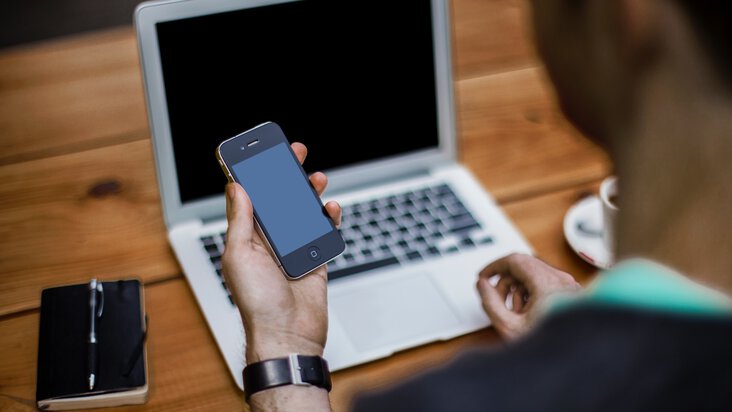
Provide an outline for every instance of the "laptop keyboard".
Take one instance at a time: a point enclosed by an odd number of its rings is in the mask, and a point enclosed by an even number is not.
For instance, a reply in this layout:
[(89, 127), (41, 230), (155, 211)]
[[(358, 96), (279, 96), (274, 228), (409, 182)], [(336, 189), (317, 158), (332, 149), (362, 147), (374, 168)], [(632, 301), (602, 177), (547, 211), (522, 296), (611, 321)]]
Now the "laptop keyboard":
[(223, 232), (218, 234), (203, 236), (200, 239), (204, 248), (208, 254), (211, 262), (214, 266), (219, 282), (226, 292), (229, 300), (232, 306), (235, 305), (230, 291), (223, 276), (221, 257), (224, 251), (226, 235), (227, 233)]
[[(481, 225), (468, 210), (448, 185), (441, 184), (412, 191), (408, 191), (366, 201), (343, 206), (341, 233), (346, 243), (346, 251), (329, 263), (328, 279), (332, 280), (376, 269), (445, 256), (495, 242), (493, 236), (485, 232)], [(220, 282), (233, 306), (233, 300), (222, 274), (221, 257), (225, 244), (225, 233), (200, 237), (202, 244), (214, 266)]]
[(332, 280), (371, 270), (439, 257), (474, 248), (478, 245), (494, 243), (493, 237), (485, 232), (480, 224), (468, 210), (448, 185), (441, 184), (416, 190), (409, 191), (367, 201), (344, 206), (341, 233), (347, 245), (346, 252), (329, 263), (328, 278)]

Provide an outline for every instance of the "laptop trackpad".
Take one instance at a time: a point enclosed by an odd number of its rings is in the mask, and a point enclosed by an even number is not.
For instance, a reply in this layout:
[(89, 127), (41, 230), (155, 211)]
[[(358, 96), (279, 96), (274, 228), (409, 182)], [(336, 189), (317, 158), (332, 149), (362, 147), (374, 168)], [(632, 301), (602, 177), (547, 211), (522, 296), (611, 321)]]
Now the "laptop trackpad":
[(367, 351), (384, 346), (403, 344), (415, 339), (439, 336), (439, 332), (447, 332), (460, 322), (454, 312), (427, 273), (414, 274), (362, 287), (331, 297), (331, 308), (345, 330), (356, 349), (360, 351)]

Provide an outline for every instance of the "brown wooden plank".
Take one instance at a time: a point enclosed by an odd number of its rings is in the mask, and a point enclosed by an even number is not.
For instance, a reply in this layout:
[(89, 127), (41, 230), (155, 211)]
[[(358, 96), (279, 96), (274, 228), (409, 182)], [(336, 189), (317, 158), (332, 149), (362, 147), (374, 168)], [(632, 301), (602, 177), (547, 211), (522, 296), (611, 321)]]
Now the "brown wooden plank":
[[(4, 136), (0, 143), (0, 165), (65, 152), (64, 147), (71, 145), (93, 147), (98, 144), (94, 140), (112, 137), (129, 141), (132, 134), (137, 139), (144, 139), (147, 125), (140, 75), (137, 68), (120, 67), (97, 71), (85, 77), (61, 82), (41, 83), (25, 87), (0, 89), (0, 135)], [(53, 59), (47, 59), (45, 64), (53, 64)]]
[(15, 47), (0, 51), (0, 90), (16, 89), (26, 87), (35, 87), (43, 84), (60, 83), (92, 77), (100, 73), (117, 71), (121, 69), (137, 69), (138, 63), (134, 29), (130, 26), (92, 32)]
[(461, 161), (467, 165), (494, 195), (500, 201), (526, 196), (532, 193), (549, 191), (601, 178), (609, 173), (610, 166), (604, 153), (584, 138), (567, 122), (556, 104), (552, 90), (543, 76), (543, 69), (529, 68), (460, 81), (457, 86)]
[(4, 137), (0, 143), (0, 164), (4, 164), (137, 139), (144, 139), (147, 125), (135, 39), (132, 28), (122, 28), (73, 37), (0, 52), (0, 134)]
[(0, 314), (38, 307), (41, 288), (62, 283), (83, 281), (95, 276), (105, 279), (139, 275), (145, 282), (177, 275), (181, 272), (167, 243), (155, 177), (150, 142), (143, 140), (136, 142), (51, 158), (0, 167), (0, 291)]
[[(184, 280), (180, 278), (146, 287), (146, 301), (150, 322), (148, 343), (151, 384), (149, 403), (144, 407), (127, 408), (131, 410), (230, 410), (240, 408), (241, 398), (189, 289)], [(497, 344), (498, 340), (493, 330), (489, 329), (457, 339), (432, 344), (399, 353), (386, 359), (334, 373), (334, 387), (331, 398), (335, 410), (344, 411), (356, 393), (390, 384), (445, 362), (469, 347)], [(594, 269), (585, 264), (568, 249), (561, 233), (562, 220), (567, 208), (583, 194), (597, 189), (597, 182), (530, 199), (514, 202), (506, 207), (506, 211), (535, 247), (539, 255), (551, 263), (573, 273), (580, 281), (585, 282), (592, 277)], [(35, 388), (38, 315), (34, 312), (3, 319), (0, 323), (0, 377), (0, 406), (8, 410), (19, 409), (32, 404)]]
[(537, 59), (534, 53), (529, 29), (527, 3), (521, 0), (452, 0), (452, 20), (454, 56), (457, 80), (482, 76), (492, 73), (537, 65)]
[(7, 411), (35, 411), (35, 390), (38, 340), (39, 316), (36, 311), (32, 313), (13, 317), (0, 321), (0, 348), (4, 353), (0, 360), (0, 410)]

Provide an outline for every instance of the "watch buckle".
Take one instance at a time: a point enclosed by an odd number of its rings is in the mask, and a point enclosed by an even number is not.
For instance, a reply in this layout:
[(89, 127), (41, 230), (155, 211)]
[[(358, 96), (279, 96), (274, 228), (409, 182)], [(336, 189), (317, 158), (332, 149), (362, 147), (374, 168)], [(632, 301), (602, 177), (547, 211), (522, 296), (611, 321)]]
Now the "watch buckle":
[(288, 359), (290, 368), (290, 372), (292, 384), (300, 386), (312, 386), (311, 384), (302, 380), (302, 372), (301, 374), (302, 369), (299, 363), (298, 355), (293, 353), (288, 355)]

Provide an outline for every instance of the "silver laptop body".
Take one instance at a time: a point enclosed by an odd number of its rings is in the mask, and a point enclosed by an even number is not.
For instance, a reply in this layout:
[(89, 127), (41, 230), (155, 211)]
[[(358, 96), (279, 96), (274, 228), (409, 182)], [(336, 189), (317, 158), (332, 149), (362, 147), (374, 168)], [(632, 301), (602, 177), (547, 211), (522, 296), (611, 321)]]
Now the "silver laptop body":
[[(221, 38), (234, 43), (236, 66), (245, 82), (248, 68), (268, 64), (269, 49), (259, 53), (239, 49), (238, 44), (262, 45), (269, 41), (286, 48), (290, 41), (307, 41), (288, 53), (271, 54), (272, 59), (288, 58), (311, 46), (314, 57), (294, 62), (274, 80), (257, 79), (226, 99), (233, 104), (242, 101), (242, 118), (262, 109), (260, 122), (272, 120), (282, 125), (281, 112), (290, 112), (288, 90), (299, 90), (290, 99), (320, 95), (298, 76), (316, 77), (325, 69), (336, 84), (319, 85), (326, 95), (353, 86), (354, 92), (337, 95), (338, 101), (315, 99), (313, 106), (324, 107), (322, 117), (291, 120), (292, 129), (303, 123), (314, 124), (299, 135), (288, 132), (286, 113), (284, 129), (291, 139), (306, 142), (315, 158), (319, 130), (324, 130), (323, 139), (340, 139), (328, 146), (328, 159), (312, 159), (321, 163), (364, 154), (370, 156), (325, 168), (330, 182), (325, 200), (338, 200), (344, 208), (344, 237), (351, 240), (347, 252), (329, 265), (329, 330), (325, 356), (333, 371), (391, 355), (398, 351), (433, 341), (449, 339), (490, 325), (474, 287), (478, 271), (492, 260), (513, 252), (532, 253), (528, 244), (472, 175), (457, 160), (448, 6), (446, 0), (416, 0), (400, 13), (390, 5), (364, 1), (359, 13), (332, 4), (333, 16), (319, 22), (295, 20), (279, 24), (307, 12), (308, 1), (249, 0), (185, 0), (142, 3), (136, 10), (135, 19), (160, 192), (169, 239), (236, 384), (243, 389), (241, 374), (244, 363), (244, 333), (238, 312), (222, 282), (219, 259), (226, 229), (223, 178), (212, 151), (202, 149), (253, 126), (256, 115), (237, 124), (238, 114), (225, 113), (230, 107), (210, 98), (210, 89), (235, 91), (238, 86), (224, 87), (215, 83), (232, 68), (216, 60), (216, 44), (200, 45), (216, 26), (222, 30)], [(314, 67), (334, 51), (320, 52), (318, 42), (303, 35), (314, 27), (319, 40), (338, 36), (322, 27), (332, 22), (335, 32), (356, 25), (351, 18), (379, 34), (354, 35), (353, 45), (364, 52), (347, 55), (324, 68)], [(384, 92), (383, 104), (371, 110), (346, 111), (352, 97), (355, 106), (383, 80), (368, 85), (370, 74), (354, 76), (349, 69), (363, 65), (372, 65), (369, 73), (386, 73), (384, 79), (400, 78)], [(379, 62), (372, 57), (390, 46), (378, 44), (381, 36), (390, 36), (388, 43), (399, 42), (398, 33), (408, 32), (411, 19), (418, 20), (427, 35), (406, 39)], [(409, 107), (399, 111), (399, 85), (415, 83), (405, 98), (418, 116), (405, 125), (400, 116), (409, 116)], [(410, 74), (409, 64), (418, 65), (421, 57), (431, 84), (426, 87)], [(280, 100), (268, 101), (271, 93), (256, 95), (257, 82), (271, 87)], [(399, 153), (369, 153), (369, 146), (390, 148), (405, 145)], [(190, 93), (200, 93), (201, 102), (185, 105)], [(218, 126), (232, 121), (230, 135), (216, 135), (230, 132)], [(388, 25), (404, 25), (403, 29), (389, 32)], [(326, 135), (332, 125), (343, 134)], [(253, 24), (249, 13), (260, 13)], [(363, 131), (364, 137), (347, 138)], [(328, 2), (319, 2), (317, 7), (328, 7)], [(180, 76), (189, 69), (191, 78)], [(218, 131), (208, 135), (208, 126)]]

